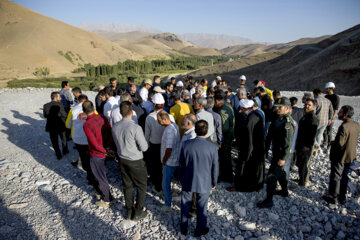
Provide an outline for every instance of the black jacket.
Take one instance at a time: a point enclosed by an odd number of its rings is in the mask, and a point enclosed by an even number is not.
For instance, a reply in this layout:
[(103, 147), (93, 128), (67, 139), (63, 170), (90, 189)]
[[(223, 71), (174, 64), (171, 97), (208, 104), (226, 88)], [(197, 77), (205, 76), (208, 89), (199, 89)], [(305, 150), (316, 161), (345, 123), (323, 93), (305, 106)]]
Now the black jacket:
[(52, 101), (43, 106), (43, 113), (45, 118), (47, 119), (46, 128), (45, 130), (48, 132), (60, 132), (65, 131), (66, 127), (65, 126), (67, 115), (63, 106), (60, 102)]
[(314, 111), (311, 112), (303, 114), (305, 115), (300, 119), (299, 123), (298, 134), (297, 136), (296, 149), (299, 149), (304, 146), (309, 148), (311, 149), (314, 143), (317, 129), (319, 122), (319, 121), (314, 112)]
[(292, 107), (292, 111), (291, 116), (297, 123), (298, 125), (300, 121), (304, 114), (304, 110), (303, 108), (295, 107), (296, 106)]

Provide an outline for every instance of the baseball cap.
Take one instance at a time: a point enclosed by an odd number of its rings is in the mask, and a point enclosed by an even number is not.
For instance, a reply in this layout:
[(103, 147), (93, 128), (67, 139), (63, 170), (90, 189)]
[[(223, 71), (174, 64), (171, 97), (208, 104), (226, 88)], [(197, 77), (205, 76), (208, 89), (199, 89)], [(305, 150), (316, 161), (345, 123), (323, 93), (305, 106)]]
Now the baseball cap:
[(265, 86), (266, 84), (266, 82), (265, 81), (261, 81), (261, 84)]
[(240, 78), (240, 80), (246, 80), (246, 76), (245, 75), (241, 75)]
[(150, 79), (145, 79), (144, 82), (144, 84), (148, 84), (152, 86), (152, 80)]
[(333, 88), (334, 89), (335, 88), (335, 84), (332, 82), (328, 82), (327, 84), (326, 82), (325, 88)]
[(157, 93), (162, 93), (166, 91), (160, 88), (162, 87), (158, 86), (156, 86), (153, 88), (153, 92), (154, 91)]
[(176, 84), (176, 87), (183, 87), (184, 85), (182, 81), (178, 81)]
[(241, 99), (239, 104), (240, 104), (241, 107), (246, 108), (252, 108), (254, 106), (254, 102), (253, 100), (245, 99)]
[(275, 103), (274, 106), (285, 106), (289, 105), (290, 107), (291, 103), (290, 100), (286, 97), (282, 97), (278, 100), (279, 101)]
[(152, 99), (152, 102), (155, 104), (164, 104), (165, 102), (165, 101), (161, 93), (158, 93), (154, 94), (154, 95)]

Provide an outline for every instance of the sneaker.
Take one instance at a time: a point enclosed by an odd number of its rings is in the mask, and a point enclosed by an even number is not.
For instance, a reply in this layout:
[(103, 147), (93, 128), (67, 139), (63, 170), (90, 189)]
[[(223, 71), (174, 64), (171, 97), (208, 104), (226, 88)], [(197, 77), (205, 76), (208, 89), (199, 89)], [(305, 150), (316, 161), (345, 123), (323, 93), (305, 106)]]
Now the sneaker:
[(93, 196), (98, 200), (101, 200), (101, 196), (94, 188), (92, 191)]
[(57, 153), (56, 156), (58, 160), (61, 160), (62, 156), (62, 154), (61, 153)]
[(200, 237), (207, 234), (209, 232), (209, 228), (207, 227), (206, 226), (203, 232), (199, 232), (195, 231), (194, 237)]
[(332, 197), (327, 195), (323, 195), (325, 196), (322, 196), (322, 199), (326, 201), (327, 203), (332, 204), (337, 204), (337, 199), (335, 199)]
[(106, 202), (102, 200), (100, 200), (96, 202), (95, 205), (99, 207), (108, 208), (112, 205), (111, 204), (110, 202)]
[(260, 208), (270, 208), (274, 206), (272, 205), (274, 205), (272, 200), (270, 200), (266, 199), (262, 201), (257, 203), (257, 207)]
[(162, 212), (167, 213), (171, 212), (172, 210), (173, 209), (169, 206), (165, 205), (163, 205), (160, 209)]
[(63, 151), (63, 155), (65, 155), (69, 153), (69, 150), (68, 149), (64, 149)]
[(135, 213), (133, 217), (132, 218), (133, 221), (139, 221), (143, 219), (147, 216), (147, 212), (144, 210), (144, 211), (139, 212), (141, 213)]

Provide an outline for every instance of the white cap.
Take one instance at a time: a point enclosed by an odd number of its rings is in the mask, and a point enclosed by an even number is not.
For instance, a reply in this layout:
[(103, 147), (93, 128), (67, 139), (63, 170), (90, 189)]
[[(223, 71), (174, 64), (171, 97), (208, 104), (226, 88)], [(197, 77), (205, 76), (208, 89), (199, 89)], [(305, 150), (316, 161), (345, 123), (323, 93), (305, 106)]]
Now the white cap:
[(176, 84), (176, 87), (183, 87), (184, 85), (182, 81), (178, 81)]
[(246, 76), (245, 75), (241, 75), (240, 78), (240, 80), (246, 80)]
[(156, 86), (153, 88), (153, 92), (154, 91), (157, 93), (162, 93), (166, 91), (160, 88), (162, 87), (158, 86)]
[(150, 84), (148, 85), (152, 86), (152, 80), (150, 79), (145, 79), (144, 82), (144, 84)]
[(335, 84), (332, 82), (328, 82), (327, 84), (326, 82), (325, 88), (330, 88), (335, 89)]
[(244, 108), (252, 108), (254, 106), (254, 102), (253, 100), (245, 99), (241, 99), (240, 102), (240, 106)]
[(216, 79), (218, 80), (222, 80), (221, 77), (222, 76), (217, 76)]
[(164, 104), (165, 102), (165, 101), (161, 93), (158, 93), (154, 94), (154, 95), (152, 99), (152, 102), (155, 104)]

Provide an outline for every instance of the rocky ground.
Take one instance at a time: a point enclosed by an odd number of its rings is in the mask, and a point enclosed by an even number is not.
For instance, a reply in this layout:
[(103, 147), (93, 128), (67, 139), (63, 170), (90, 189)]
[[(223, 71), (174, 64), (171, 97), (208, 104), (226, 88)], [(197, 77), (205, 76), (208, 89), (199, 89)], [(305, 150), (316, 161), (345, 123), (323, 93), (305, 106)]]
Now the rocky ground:
[[(51, 89), (0, 89), (1, 116), (0, 137), (0, 239), (134, 239), (193, 239), (179, 235), (180, 205), (179, 197), (175, 197), (173, 210), (169, 215), (159, 211), (164, 201), (159, 197), (153, 195), (149, 189), (146, 199), (146, 207), (149, 214), (147, 218), (137, 223), (124, 220), (124, 200), (121, 188), (121, 177), (114, 161), (108, 162), (108, 177), (115, 200), (113, 206), (108, 209), (98, 208), (85, 179), (85, 172), (72, 166), (70, 162), (77, 158), (77, 151), (71, 148), (74, 143), (70, 142), (70, 153), (59, 161), (55, 157), (48, 135), (45, 131), (45, 121), (42, 115), (42, 105), (49, 101)], [(348, 200), (345, 206), (329, 206), (320, 198), (327, 191), (330, 165), (328, 155), (324, 154), (315, 159), (311, 167), (311, 185), (306, 188), (300, 188), (290, 180), (290, 194), (288, 198), (275, 197), (275, 206), (270, 210), (256, 209), (256, 202), (264, 198), (266, 190), (254, 193), (228, 193), (225, 189), (228, 184), (219, 184), (216, 190), (212, 192), (209, 202), (209, 214), (208, 223), (211, 229), (209, 234), (201, 239), (317, 239), (360, 239), (360, 171), (356, 170), (350, 173)], [(341, 97), (341, 105), (350, 104), (356, 108), (355, 120), (359, 122), (360, 104), (360, 97)], [(283, 95), (302, 97), (302, 92), (284, 92)], [(87, 92), (91, 101), (95, 98), (95, 92)], [(291, 174), (291, 179), (297, 178), (296, 167)], [(190, 235), (194, 234), (195, 220), (191, 225)], [(174, 187), (179, 194), (181, 188), (175, 183)], [(232, 153), (236, 158), (236, 149)]]

